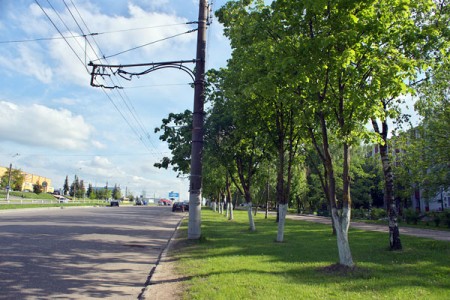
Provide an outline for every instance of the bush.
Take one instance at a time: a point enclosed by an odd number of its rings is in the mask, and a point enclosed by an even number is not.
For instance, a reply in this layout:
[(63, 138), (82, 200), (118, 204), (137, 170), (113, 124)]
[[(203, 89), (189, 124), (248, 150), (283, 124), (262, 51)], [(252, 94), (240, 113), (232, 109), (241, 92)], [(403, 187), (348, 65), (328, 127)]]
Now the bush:
[(417, 225), (418, 221), (420, 220), (420, 216), (419, 212), (418, 212), (414, 209), (410, 209), (412, 208), (404, 210), (404, 214), (405, 220), (407, 224), (412, 224)]
[(428, 213), (427, 216), (428, 217), (434, 222), (436, 227), (439, 227), (440, 223), (444, 216), (443, 213), (439, 212), (430, 212), (432, 213)]
[(377, 220), (382, 219), (387, 217), (387, 213), (385, 209), (379, 208), (372, 208), (372, 209), (370, 213), (370, 219), (373, 220)]
[(352, 219), (366, 219), (367, 217), (367, 210), (360, 208), (358, 209), (352, 209), (352, 213), (351, 215)]
[(449, 229), (450, 227), (450, 210), (446, 209), (448, 210), (446, 210), (442, 213), (442, 217), (443, 223), (447, 225)]

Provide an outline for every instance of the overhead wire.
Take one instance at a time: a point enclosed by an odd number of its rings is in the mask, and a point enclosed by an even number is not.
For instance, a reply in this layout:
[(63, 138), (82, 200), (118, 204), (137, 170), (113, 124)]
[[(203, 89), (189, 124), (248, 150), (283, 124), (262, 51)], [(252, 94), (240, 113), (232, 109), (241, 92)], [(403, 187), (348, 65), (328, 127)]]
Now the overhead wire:
[[(142, 121), (138, 118), (136, 109), (134, 107), (127, 94), (124, 92), (118, 90), (117, 92), (128, 110), (143, 134), (144, 137), (146, 137), (151, 146), (155, 149), (157, 148), (155, 144), (149, 139), (150, 135), (143, 125)], [(84, 19), (72, 0), (71, 1), (71, 2), (78, 14), (78, 15), (83, 23), (87, 30), (90, 31)], [(136, 132), (137, 135), (141, 142), (146, 145), (143, 139), (142, 135), (140, 135)], [(101, 51), (100, 48), (96, 42), (95, 39), (93, 39), (96, 44), (97, 48)], [(105, 89), (103, 87), (103, 91), (106, 93)], [(104, 59), (106, 61), (107, 61), (105, 57)], [(82, 30), (81, 28), (80, 26), (80, 30)], [(93, 48), (92, 46), (91, 44), (91, 48)]]
[(132, 31), (143, 30), (156, 28), (176, 26), (177, 26), (196, 23), (194, 22), (183, 22), (185, 23), (180, 23), (161, 25), (149, 26), (145, 27), (133, 28), (118, 30), (109, 31), (101, 32), (96, 32), (84, 35), (61, 36), (57, 37), (43, 37), (30, 39), (26, 39), (6, 40), (0, 41), (0, 44), (13, 43), (19, 43), (34, 42), (52, 40), (68, 39), (77, 38), (88, 36), (100, 36), (102, 35), (116, 33)]
[[(128, 125), (147, 149), (151, 153), (151, 148), (145, 143), (141, 135), (137, 131), (131, 124), (125, 116), (111, 97), (103, 88), (104, 93), (119, 113)], [(37, 0), (35, 0), (36, 3), (40, 8), (46, 16), (51, 23), (62, 37), (64, 36), (59, 28), (42, 6)], [(90, 73), (86, 65), (72, 46), (65, 38), (64, 39), (69, 47), (83, 66), (85, 67), (87, 72)], [(70, 28), (67, 25), (62, 19), (58, 12), (55, 9), (51, 3), (47, 0), (51, 8), (53, 9), (68, 31), (71, 32)], [(96, 50), (90, 45), (90, 46), (95, 54)], [(81, 47), (79, 43), (77, 44)]]
[(146, 46), (150, 45), (167, 40), (173, 38), (186, 34), (188, 34), (197, 31), (197, 29), (194, 29), (181, 33), (171, 36), (154, 41), (141, 45), (125, 50), (109, 56), (103, 57), (104, 59), (114, 57), (124, 53), (138, 49)]
[[(53, 21), (41, 5), (38, 1), (39, 0), (35, 0), (36, 3), (40, 8), (46, 16), (47, 18), (53, 26), (58, 32), (62, 37), (63, 35), (61, 31), (60, 31), (58, 27)], [(86, 69), (86, 70), (89, 74), (89, 71), (87, 67), (83, 62), (83, 61), (78, 55), (78, 54), (73, 48), (67, 40), (67, 39), (64, 38), (64, 40), (75, 55), (78, 59), (83, 65)]]
[[(83, 65), (88, 73), (89, 73), (85, 63), (67, 40), (69, 38), (75, 38), (77, 44), (84, 52), (87, 57), (86, 44), (87, 43), (98, 60), (105, 60), (107, 63), (107, 58), (108, 58), (153, 44), (157, 42), (166, 40), (177, 36), (195, 31), (196, 30), (192, 30), (159, 40), (129, 49), (110, 56), (105, 56), (102, 52), (94, 36), (101, 34), (126, 31), (137, 30), (167, 26), (172, 26), (184, 24), (191, 24), (196, 22), (190, 22), (175, 24), (152, 26), (99, 33), (92, 33), (80, 13), (74, 2), (70, 0), (73, 7), (76, 11), (87, 32), (86, 34), (70, 8), (64, 0), (64, 4), (82, 34), (78, 36), (73, 34), (69, 27), (56, 10), (51, 3), (47, 0), (48, 3), (63, 24), (70, 33), (71, 37), (64, 36), (64, 35), (55, 23), (43, 8), (39, 2), (36, 0), (35, 1), (58, 32), (65, 41), (77, 58)], [(108, 92), (102, 87), (103, 92), (133, 132), (149, 152), (152, 152), (151, 147), (157, 149), (156, 145), (150, 140), (150, 135), (143, 124), (138, 117), (136, 109), (125, 92), (116, 90), (117, 98), (120, 98), (124, 106), (137, 126), (132, 125), (121, 109)], [(84, 50), (77, 39), (82, 36), (85, 40), (85, 45)], [(88, 36), (92, 39), (101, 55), (97, 55), (97, 51), (89, 41)], [(109, 77), (110, 80), (116, 85), (113, 78)], [(145, 142), (144, 138), (148, 141), (149, 145)], [(44, 39), (34, 39), (37, 40), (46, 40), (47, 38)], [(161, 151), (160, 155), (164, 155)], [(54, 38), (48, 38), (49, 39), (56, 39)]]
[[(142, 122), (139, 118), (136, 110), (128, 96), (124, 91), (116, 90), (116, 92), (130, 114), (132, 119), (135, 121), (141, 132), (141, 135), (136, 128), (132, 126), (128, 119), (124, 115), (123, 113), (109, 95), (104, 88), (101, 88), (110, 101), (118, 111), (138, 138), (150, 152), (151, 150), (149, 146), (145, 143), (144, 139), (145, 137), (152, 148), (157, 149), (156, 145), (153, 142), (150, 138), (150, 134), (145, 128)], [(88, 32), (90, 33), (90, 30), (80, 12), (73, 1), (71, 0), (72, 5), (76, 11), (81, 21)], [(88, 36), (84, 32), (71, 10), (65, 1), (63, 0), (66, 7), (69, 12), (80, 30), (84, 36)], [(92, 38), (97, 47), (101, 54), (102, 58), (99, 58), (99, 55), (96, 54), (97, 60), (104, 59), (107, 63), (107, 58), (102, 52), (98, 44), (92, 36), (94, 35), (89, 34)], [(90, 42), (88, 42), (89, 46), (90, 46), (94, 53), (96, 53), (96, 51)], [(109, 79), (116, 85), (116, 84), (112, 78)]]

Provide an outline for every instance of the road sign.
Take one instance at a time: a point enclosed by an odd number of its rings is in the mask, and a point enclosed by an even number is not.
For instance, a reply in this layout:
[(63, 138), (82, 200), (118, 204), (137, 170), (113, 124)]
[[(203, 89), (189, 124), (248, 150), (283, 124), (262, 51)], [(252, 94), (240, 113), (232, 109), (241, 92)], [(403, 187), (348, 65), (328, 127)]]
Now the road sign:
[(179, 198), (179, 193), (175, 192), (170, 192), (169, 194), (169, 198)]

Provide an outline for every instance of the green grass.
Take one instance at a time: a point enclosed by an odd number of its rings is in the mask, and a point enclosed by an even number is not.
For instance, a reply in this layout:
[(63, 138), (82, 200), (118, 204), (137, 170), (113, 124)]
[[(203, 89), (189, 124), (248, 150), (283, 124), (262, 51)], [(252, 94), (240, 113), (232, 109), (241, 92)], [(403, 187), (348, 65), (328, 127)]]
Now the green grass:
[(104, 202), (88, 202), (84, 203), (55, 203), (33, 204), (7, 204), (0, 203), (0, 210), (14, 209), (35, 208), (59, 207), (71, 207), (90, 206), (97, 205), (102, 206), (106, 206), (108, 205)]
[[(38, 194), (30, 192), (25, 192), (11, 191), (10, 194), (10, 196), (19, 197), (25, 199), (46, 199), (51, 200), (55, 199), (53, 195), (48, 193), (42, 193)], [(0, 191), (0, 199), (5, 199), (7, 193), (4, 191)]]
[[(249, 232), (246, 212), (235, 211), (235, 220), (229, 221), (223, 216), (208, 210), (202, 210), (202, 238), (198, 241), (182, 240), (180, 248), (171, 253), (179, 260), (177, 265), (179, 273), (185, 275), (186, 290), (183, 298), (190, 299), (412, 299), (450, 299), (450, 243), (404, 236), (401, 236), (404, 250), (399, 252), (388, 251), (388, 234), (355, 230), (351, 230), (349, 235), (353, 257), (358, 266), (353, 271), (345, 272), (325, 271), (337, 261), (337, 246), (329, 226), (305, 222), (287, 220), (284, 243), (274, 243), (277, 227), (274, 218), (264, 219), (264, 215), (255, 216), (257, 232)], [(186, 221), (181, 229), (181, 234), (186, 236)]]

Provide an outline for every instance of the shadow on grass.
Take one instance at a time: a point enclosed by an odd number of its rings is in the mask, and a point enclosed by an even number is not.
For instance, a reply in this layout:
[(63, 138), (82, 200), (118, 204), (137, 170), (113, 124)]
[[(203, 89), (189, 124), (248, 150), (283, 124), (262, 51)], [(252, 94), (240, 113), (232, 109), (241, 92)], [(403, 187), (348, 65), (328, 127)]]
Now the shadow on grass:
[[(235, 212), (235, 220), (229, 221), (223, 216), (210, 211), (202, 211), (202, 241), (196, 241), (181, 239), (173, 253), (181, 262), (181, 270), (188, 280), (199, 278), (214, 286), (216, 278), (233, 276), (236, 280), (244, 280), (245, 278), (268, 277), (269, 282), (276, 282), (280, 278), (287, 284), (318, 286), (332, 286), (343, 292), (369, 293), (368, 295), (383, 293), (389, 290), (423, 289), (432, 295), (445, 291), (448, 295), (450, 286), (449, 276), (450, 272), (450, 243), (402, 236), (403, 251), (392, 252), (388, 250), (388, 234), (351, 229), (349, 235), (353, 258), (356, 263), (356, 269), (350, 270), (332, 269), (338, 259), (336, 240), (331, 234), (330, 226), (301, 221), (286, 220), (285, 235), (285, 243), (275, 243), (277, 228), (274, 218), (265, 219), (261, 216), (255, 216), (257, 232), (249, 232), (246, 213)], [(186, 226), (181, 228), (185, 237)]]

